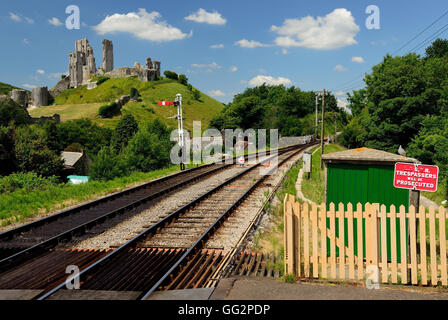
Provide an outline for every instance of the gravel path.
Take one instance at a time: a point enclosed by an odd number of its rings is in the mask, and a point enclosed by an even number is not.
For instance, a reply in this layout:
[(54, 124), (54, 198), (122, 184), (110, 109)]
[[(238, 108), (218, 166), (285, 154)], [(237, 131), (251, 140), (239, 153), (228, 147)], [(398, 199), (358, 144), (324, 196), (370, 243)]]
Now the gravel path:
[[(111, 220), (110, 224), (110, 228), (98, 235), (92, 237), (92, 233), (96, 235), (98, 230), (92, 229), (90, 235), (88, 234), (80, 239), (77, 243), (69, 243), (67, 246), (79, 249), (105, 249), (120, 246), (141, 232), (148, 227), (182, 206), (193, 200), (204, 193), (212, 189), (217, 185), (232, 177), (243, 169), (234, 167), (222, 171), (202, 181), (186, 187), (181, 191), (174, 192), (166, 195), (164, 199), (146, 209), (140, 213), (134, 215), (123, 221), (119, 222)], [(123, 217), (118, 217), (115, 219), (123, 219)]]
[[(139, 213), (131, 212), (127, 214), (128, 218), (122, 216), (114, 218), (102, 225), (92, 229), (86, 235), (66, 244), (64, 247), (79, 249), (105, 249), (119, 247), (164, 217), (225, 181), (239, 173), (247, 168), (235, 165), (216, 174), (204, 180), (189, 186), (181, 191), (175, 191), (166, 195), (166, 198), (155, 203), (148, 203), (147, 208)], [(259, 160), (262, 161), (268, 157), (264, 156)]]
[(257, 215), (263, 204), (266, 199), (266, 194), (270, 194), (272, 190), (283, 178), (286, 173), (302, 156), (302, 152), (301, 152), (279, 167), (276, 173), (270, 176), (263, 182), (262, 186), (256, 189), (235, 211), (232, 215), (206, 244), (205, 248), (210, 249), (232, 250), (237, 244), (238, 242)]

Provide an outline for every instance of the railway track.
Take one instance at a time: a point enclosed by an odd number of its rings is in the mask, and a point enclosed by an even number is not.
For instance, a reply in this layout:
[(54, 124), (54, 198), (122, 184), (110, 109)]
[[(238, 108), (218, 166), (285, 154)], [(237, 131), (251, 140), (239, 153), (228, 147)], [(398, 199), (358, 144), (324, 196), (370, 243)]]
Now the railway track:
[[(87, 293), (121, 292), (126, 295), (132, 293), (133, 298), (146, 299), (161, 286), (170, 286), (170, 280), (179, 279), (179, 275), (191, 261), (198, 258), (205, 243), (248, 195), (264, 180), (264, 176), (258, 176), (256, 168), (270, 160), (269, 158), (264, 161), (247, 169), (159, 221), (119, 248), (108, 254), (83, 270), (79, 275), (81, 283), (81, 290), (65, 290), (65, 282), (61, 283), (51, 290), (38, 296), (39, 300), (59, 298), (69, 295), (73, 295), (78, 299), (83, 299)], [(280, 164), (287, 160), (302, 150), (305, 146), (299, 149), (285, 150), (279, 157)], [(221, 256), (207, 259), (216, 264)], [(206, 281), (211, 280), (205, 276), (199, 280)], [(212, 274), (212, 268), (208, 268), (208, 274)], [(190, 270), (190, 276), (198, 270)], [(198, 267), (205, 265), (198, 262)], [(165, 254), (160, 254), (161, 249)]]
[(127, 190), (107, 196), (24, 225), (0, 234), (0, 272), (7, 270), (23, 262), (41, 254), (63, 242), (71, 241), (74, 237), (85, 234), (94, 227), (132, 210), (138, 213), (138, 208), (149, 202), (153, 203), (169, 193), (214, 174), (231, 166), (231, 164), (209, 164), (155, 180)]

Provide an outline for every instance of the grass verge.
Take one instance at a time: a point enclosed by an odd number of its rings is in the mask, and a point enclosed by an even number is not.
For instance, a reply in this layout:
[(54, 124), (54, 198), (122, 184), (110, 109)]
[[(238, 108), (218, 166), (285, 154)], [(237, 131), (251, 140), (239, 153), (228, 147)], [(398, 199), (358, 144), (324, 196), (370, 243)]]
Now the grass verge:
[(92, 181), (86, 184), (78, 185), (73, 185), (67, 184), (55, 186), (51, 186), (44, 190), (39, 190), (28, 192), (22, 189), (9, 194), (4, 194), (0, 195), (0, 224), (2, 227), (40, 215), (46, 215), (61, 209), (87, 201), (96, 199), (111, 193), (118, 192), (130, 187), (144, 182), (162, 177), (179, 171), (179, 166), (171, 166), (171, 167), (146, 173), (139, 172), (135, 172), (128, 176), (114, 179), (106, 182), (98, 181)]
[[(320, 170), (320, 161), (321, 157), (320, 152), (320, 146), (313, 148), (310, 152), (313, 154), (312, 159), (312, 171), (310, 180), (304, 178), (302, 184), (302, 192), (306, 198), (316, 203), (322, 203), (324, 199), (324, 169)], [(331, 144), (324, 147), (324, 154), (346, 150), (345, 148), (339, 145), (335, 144)]]

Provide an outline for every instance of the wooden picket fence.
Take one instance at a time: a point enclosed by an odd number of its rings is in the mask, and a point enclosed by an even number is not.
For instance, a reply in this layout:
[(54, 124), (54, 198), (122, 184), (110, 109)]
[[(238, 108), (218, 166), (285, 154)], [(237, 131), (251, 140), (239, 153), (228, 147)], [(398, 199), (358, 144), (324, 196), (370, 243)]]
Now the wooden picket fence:
[[(437, 211), (432, 206), (427, 214), (422, 205), (417, 212), (412, 205), (407, 213), (403, 205), (397, 213), (395, 206), (390, 206), (389, 212), (385, 205), (367, 204), (363, 207), (359, 203), (354, 212), (352, 204), (348, 204), (345, 211), (342, 202), (335, 211), (335, 205), (331, 203), (327, 212), (325, 204), (301, 204), (295, 201), (293, 196), (287, 194), (284, 201), (284, 223), (285, 273), (295, 275), (301, 278), (308, 278), (356, 281), (365, 281), (367, 277), (375, 283), (384, 283), (422, 285), (448, 285), (447, 262), (447, 240), (446, 235), (447, 213), (442, 206)], [(400, 232), (397, 239), (397, 228)], [(353, 231), (356, 224), (356, 232)]]

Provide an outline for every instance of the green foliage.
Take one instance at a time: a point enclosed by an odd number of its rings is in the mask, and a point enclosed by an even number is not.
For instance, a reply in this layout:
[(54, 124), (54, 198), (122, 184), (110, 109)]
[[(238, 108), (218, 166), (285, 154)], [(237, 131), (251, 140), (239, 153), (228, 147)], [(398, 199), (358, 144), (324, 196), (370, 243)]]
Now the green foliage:
[(187, 86), (188, 84), (188, 78), (185, 76), (187, 75), (181, 74), (178, 77), (178, 82), (183, 85)]
[(200, 91), (196, 89), (193, 89), (192, 91), (193, 99), (197, 101), (200, 101), (201, 95)]
[(118, 154), (121, 150), (125, 148), (130, 140), (138, 130), (138, 124), (134, 117), (130, 114), (125, 114), (120, 120), (114, 130), (112, 135), (111, 144), (114, 149)]
[(138, 99), (139, 95), (139, 93), (137, 89), (133, 87), (130, 90), (130, 95), (131, 99)]
[(102, 128), (88, 119), (79, 119), (61, 123), (57, 125), (57, 139), (59, 142), (59, 150), (62, 151), (68, 146), (74, 143), (79, 143), (90, 156), (95, 156), (103, 146), (109, 145), (111, 140), (112, 130), (107, 128)]
[(16, 170), (16, 166), (15, 151), (14, 149), (15, 145), (15, 129), (12, 127), (0, 127), (0, 175), (6, 175)]
[(97, 86), (99, 86), (109, 80), (110, 78), (105, 76), (101, 76), (96, 78), (97, 84), (96, 82)]
[(15, 145), (15, 155), (17, 162), (17, 167), (20, 172), (28, 172), (33, 171), (39, 175), (46, 177), (60, 174), (63, 168), (63, 162), (58, 153), (50, 149), (45, 143), (44, 131), (38, 128), (34, 125), (23, 127), (16, 128)]
[(170, 138), (170, 130), (159, 120), (157, 119), (153, 121), (145, 123), (133, 137), (124, 151), (128, 159), (128, 164), (131, 169), (146, 172), (166, 167), (170, 164), (170, 153), (172, 145)]
[(164, 74), (166, 78), (178, 81), (178, 75), (177, 73), (172, 71), (166, 70), (164, 73)]
[(98, 112), (100, 117), (103, 118), (112, 118), (112, 117), (120, 114), (121, 110), (121, 109), (120, 105), (115, 102), (111, 103), (111, 104), (100, 107)]
[[(261, 86), (247, 89), (242, 93), (235, 96), (232, 102), (225, 106), (222, 112), (211, 120), (210, 126), (221, 130), (227, 128), (240, 128), (244, 129), (253, 128), (279, 129), (279, 133), (284, 136), (296, 136), (306, 134), (313, 134), (315, 125), (313, 118), (315, 102), (315, 92), (303, 92), (298, 88), (293, 87), (287, 88), (283, 86), (268, 86), (264, 84)], [(334, 96), (327, 94), (325, 98), (327, 111), (341, 114), (338, 118), (345, 127), (347, 116), (343, 115), (343, 111), (337, 108), (337, 103)]]
[(27, 111), (22, 107), (8, 97), (0, 97), (0, 126), (7, 126), (11, 123), (14, 123), (16, 125), (22, 125), (31, 123), (31, 118)]
[(38, 175), (34, 172), (29, 172), (27, 173), (17, 173), (6, 176), (0, 178), (0, 194), (7, 193), (11, 193), (17, 190), (22, 189), (28, 192), (47, 189), (50, 186), (55, 186), (59, 184), (58, 177), (52, 176), (45, 178)]
[(20, 88), (4, 83), (0, 82), (0, 95), (10, 95), (11, 91), (14, 89), (20, 89)]
[(19, 189), (11, 193), (2, 194), (0, 198), (0, 225), (7, 225), (19, 221), (23, 221), (25, 218), (34, 216), (38, 214), (46, 213), (61, 209), (68, 206), (91, 200), (105, 195), (112, 192), (120, 191), (132, 185), (173, 173), (179, 170), (179, 166), (172, 166), (166, 169), (151, 172), (147, 173), (135, 172), (120, 178), (116, 178), (109, 181), (90, 181), (87, 184), (75, 185), (66, 184), (62, 185), (49, 185), (45, 188), (28, 192), (24, 189)]
[[(395, 153), (400, 145), (405, 148), (422, 127), (422, 122), (427, 114), (434, 115), (439, 115), (444, 105), (444, 92), (448, 87), (448, 60), (444, 58), (424, 59), (412, 53), (402, 57), (385, 56), (383, 62), (373, 67), (372, 73), (365, 76), (366, 88), (349, 96), (350, 106), (358, 120), (354, 120), (347, 128), (343, 143), (350, 147), (354, 145), (360, 145), (383, 150)], [(367, 116), (360, 111), (367, 107)], [(353, 137), (360, 133), (355, 142), (349, 136)]]
[(101, 149), (90, 168), (90, 176), (92, 180), (106, 181), (111, 180), (118, 177), (121, 177), (129, 173), (125, 158), (122, 154), (117, 155), (114, 149), (110, 146), (106, 146)]
[(64, 151), (71, 152), (77, 152), (81, 153), (83, 150), (83, 148), (81, 144), (77, 142), (75, 142), (66, 147)]
[(448, 40), (437, 39), (431, 46), (426, 49), (426, 57), (411, 53), (401, 57), (393, 57), (387, 54), (381, 63), (372, 68), (372, 73), (365, 76), (366, 88), (349, 94), (349, 106), (354, 116), (339, 138), (340, 143), (350, 148), (365, 146), (391, 152), (396, 153), (400, 145), (406, 150), (408, 156), (414, 157), (425, 163), (438, 165), (440, 169), (439, 184), (445, 193), (444, 197), (448, 197), (448, 70)]
[(448, 53), (448, 40), (439, 38), (434, 41), (430, 47), (426, 48), (426, 54), (427, 58), (431, 59), (434, 58), (441, 58), (447, 55)]

